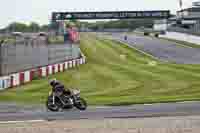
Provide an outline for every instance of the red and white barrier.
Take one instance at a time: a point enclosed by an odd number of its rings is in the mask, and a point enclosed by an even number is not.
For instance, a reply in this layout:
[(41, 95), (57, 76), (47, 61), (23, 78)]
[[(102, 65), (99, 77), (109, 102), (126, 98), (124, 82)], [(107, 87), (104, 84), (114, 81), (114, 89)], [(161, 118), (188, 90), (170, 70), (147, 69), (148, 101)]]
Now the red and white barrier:
[(35, 74), (37, 74), (37, 77), (46, 77), (53, 74), (60, 72), (62, 72), (70, 68), (76, 67), (82, 64), (85, 64), (85, 57), (81, 57), (83, 58), (67, 61), (61, 63), (55, 64), (54, 64), (42, 67), (35, 69), (28, 70), (23, 72), (19, 72), (17, 73), (11, 74), (7, 76), (0, 77), (0, 90), (4, 90), (8, 88), (16, 87), (17, 86), (22, 85), (31, 81), (34, 79)]
[(10, 83), (11, 79), (10, 76), (3, 76), (5, 77), (0, 77), (0, 90), (3, 90), (10, 87), (11, 85), (11, 81)]
[(24, 78), (25, 76), (24, 81), (25, 83), (30, 82), (31, 77), (30, 76), (30, 71), (26, 71), (24, 74)]
[(10, 75), (13, 77), (12, 84), (14, 86), (19, 86), (20, 84), (20, 73), (18, 73)]
[(47, 71), (47, 67), (43, 67), (41, 68), (42, 70), (42, 77), (44, 77), (48, 76)]
[(54, 64), (56, 65), (53, 65), (54, 69), (54, 73), (57, 73), (58, 71), (58, 64)]
[(53, 73), (53, 71), (54, 67), (50, 65), (51, 66), (47, 66), (47, 71), (48, 75), (52, 75)]
[(66, 62), (64, 64), (66, 65), (64, 67), (66, 71), (68, 68), (68, 64), (70, 63)]
[(74, 62), (70, 61), (68, 63), (69, 66), (67, 67), (72, 68), (73, 67), (73, 63)]
[(63, 72), (65, 69), (65, 63), (61, 63), (63, 64), (60, 64), (60, 72)]

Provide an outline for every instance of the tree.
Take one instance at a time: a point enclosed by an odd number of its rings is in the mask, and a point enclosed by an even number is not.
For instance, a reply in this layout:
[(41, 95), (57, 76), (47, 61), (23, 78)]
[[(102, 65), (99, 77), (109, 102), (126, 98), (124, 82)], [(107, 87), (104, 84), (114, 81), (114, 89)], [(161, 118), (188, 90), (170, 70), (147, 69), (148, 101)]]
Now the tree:
[(8, 29), (8, 31), (13, 32), (27, 32), (28, 28), (28, 26), (27, 25), (22, 23), (14, 22), (15, 23), (11, 23), (6, 29)]
[(28, 30), (31, 32), (37, 32), (41, 29), (40, 28), (39, 24), (38, 24), (34, 22), (33, 22), (29, 25)]
[(2, 31), (2, 32), (6, 31), (11, 32), (36, 32), (43, 31), (47, 32), (49, 29), (50, 27), (51, 29), (50, 25), (43, 25), (41, 26), (37, 23), (33, 22), (28, 25), (27, 25), (23, 23), (15, 22), (10, 24), (8, 26), (0, 31)]
[(47, 31), (49, 30), (50, 26), (51, 25), (43, 25), (40, 27), (40, 31), (48, 32)]

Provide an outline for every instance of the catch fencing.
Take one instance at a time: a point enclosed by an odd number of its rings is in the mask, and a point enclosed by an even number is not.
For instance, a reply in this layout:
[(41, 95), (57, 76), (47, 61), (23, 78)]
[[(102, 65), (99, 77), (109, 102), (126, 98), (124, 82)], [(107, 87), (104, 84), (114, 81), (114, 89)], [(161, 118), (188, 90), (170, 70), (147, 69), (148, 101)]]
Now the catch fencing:
[(62, 62), (67, 60), (71, 60), (76, 59), (81, 57), (79, 46), (78, 44), (64, 43), (66, 44), (48, 44), (44, 38), (35, 38), (37, 39), (27, 40), (17, 40), (15, 43), (11, 44), (1, 44), (0, 47), (0, 76), (6, 75), (17, 72), (22, 71), (28, 70), (30, 69), (57, 63)]

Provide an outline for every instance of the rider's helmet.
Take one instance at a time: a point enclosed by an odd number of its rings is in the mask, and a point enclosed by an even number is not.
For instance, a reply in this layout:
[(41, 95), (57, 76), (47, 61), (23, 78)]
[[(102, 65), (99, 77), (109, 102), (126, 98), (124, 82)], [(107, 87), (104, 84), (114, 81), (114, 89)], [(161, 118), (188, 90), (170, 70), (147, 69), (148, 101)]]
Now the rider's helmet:
[(55, 79), (51, 79), (49, 82), (50, 85), (53, 86), (56, 84), (57, 80)]

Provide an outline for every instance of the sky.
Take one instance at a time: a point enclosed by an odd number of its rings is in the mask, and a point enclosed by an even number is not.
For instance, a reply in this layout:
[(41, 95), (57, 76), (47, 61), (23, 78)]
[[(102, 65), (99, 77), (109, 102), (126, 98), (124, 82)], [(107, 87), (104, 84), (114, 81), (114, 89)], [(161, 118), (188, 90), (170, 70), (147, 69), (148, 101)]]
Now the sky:
[[(0, 10), (0, 28), (2, 28), (8, 25), (9, 23), (14, 22), (20, 22), (29, 23), (34, 21), (35, 22), (42, 24), (48, 24), (50, 20), (51, 14), (54, 11), (119, 11), (128, 10), (132, 11), (143, 10), (169, 10), (173, 13), (180, 9), (179, 6), (179, 0), (2, 0)], [(198, 0), (183, 0), (183, 5), (185, 8), (191, 6), (193, 2)]]

